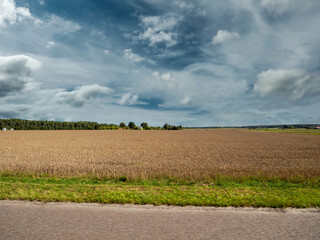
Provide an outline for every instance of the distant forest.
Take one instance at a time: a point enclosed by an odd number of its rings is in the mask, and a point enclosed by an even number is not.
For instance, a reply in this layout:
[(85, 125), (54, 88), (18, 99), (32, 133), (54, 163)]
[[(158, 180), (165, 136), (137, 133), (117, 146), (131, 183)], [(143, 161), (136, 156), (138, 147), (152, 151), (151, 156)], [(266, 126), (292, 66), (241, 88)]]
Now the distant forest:
[(297, 129), (301, 128), (306, 129), (318, 129), (320, 125), (320, 124), (292, 124), (288, 125), (261, 125), (243, 126), (230, 126), (218, 127), (214, 126), (210, 127), (184, 127), (187, 128), (205, 129), (222, 128), (239, 128), (258, 129), (267, 129), (271, 128), (286, 129)]
[(140, 130), (141, 128), (145, 130), (179, 130), (184, 128), (181, 125), (179, 126), (170, 125), (166, 123), (163, 127), (154, 127), (150, 126), (145, 122), (141, 123), (141, 127), (136, 126), (134, 122), (129, 122), (127, 126), (123, 121), (119, 125), (115, 124), (110, 124), (85, 121), (73, 122), (49, 121), (39, 120), (33, 120), (11, 119), (0, 119), (0, 130), (4, 128), (8, 129), (8, 130), (12, 129), (17, 130), (110, 130), (123, 129)]
[[(11, 128), (15, 130), (110, 130), (123, 129), (140, 130), (141, 128), (144, 130), (180, 130), (186, 128), (199, 128), (203, 129), (216, 128), (222, 128), (220, 127), (182, 127), (181, 125), (177, 126), (166, 123), (161, 127), (159, 126), (150, 126), (145, 122), (141, 123), (140, 126), (136, 126), (134, 122), (130, 122), (126, 125), (123, 121), (119, 125), (115, 124), (100, 123), (87, 121), (71, 122), (54, 121), (36, 120), (9, 119), (8, 119), (0, 119), (0, 130), (4, 128), (10, 130)], [(254, 126), (232, 127), (222, 127), (225, 128), (247, 128), (251, 129), (272, 128), (280, 128), (284, 129), (297, 128), (301, 128), (312, 129), (319, 128), (319, 124), (293, 124), (289, 125), (258, 125)]]

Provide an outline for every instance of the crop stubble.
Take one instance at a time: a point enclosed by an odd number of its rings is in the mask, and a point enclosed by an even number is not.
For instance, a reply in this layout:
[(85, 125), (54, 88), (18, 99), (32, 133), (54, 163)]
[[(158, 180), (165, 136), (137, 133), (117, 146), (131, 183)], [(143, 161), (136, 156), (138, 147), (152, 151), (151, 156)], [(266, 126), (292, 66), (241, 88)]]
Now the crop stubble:
[(146, 179), (167, 177), (191, 180), (202, 180), (214, 178), (221, 176), (240, 177), (245, 176), (258, 176), (267, 178), (278, 177), (285, 179), (296, 177), (302, 177), (307, 178), (320, 177), (320, 135), (314, 135), (256, 132), (240, 129), (217, 129), (213, 130), (152, 131), (64, 131), (24, 131), (0, 132), (0, 172), (23, 173), (40, 175), (45, 174), (52, 176), (91, 176), (111, 178), (125, 176), (130, 179)]

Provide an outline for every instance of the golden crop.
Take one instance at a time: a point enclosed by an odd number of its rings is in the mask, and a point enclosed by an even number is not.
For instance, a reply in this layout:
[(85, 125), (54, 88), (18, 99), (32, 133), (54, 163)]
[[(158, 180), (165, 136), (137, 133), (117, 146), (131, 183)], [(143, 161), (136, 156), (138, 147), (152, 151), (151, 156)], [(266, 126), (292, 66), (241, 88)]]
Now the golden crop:
[(81, 176), (114, 177), (125, 176), (132, 179), (142, 178), (173, 177), (195, 180), (201, 180), (208, 179), (223, 175), (232, 177), (251, 176), (256, 176), (289, 178), (299, 176), (309, 178), (320, 176), (320, 135), (257, 132), (240, 129), (216, 129), (210, 130), (156, 131), (101, 131), (15, 131), (0, 132), (0, 172), (20, 172), (34, 174), (48, 174), (54, 176)]

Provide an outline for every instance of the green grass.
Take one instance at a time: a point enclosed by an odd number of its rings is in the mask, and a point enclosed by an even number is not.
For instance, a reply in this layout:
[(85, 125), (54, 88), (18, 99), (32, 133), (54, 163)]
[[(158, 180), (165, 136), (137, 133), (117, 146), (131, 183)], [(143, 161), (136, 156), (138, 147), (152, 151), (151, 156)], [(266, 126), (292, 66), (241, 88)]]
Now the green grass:
[(279, 133), (292, 133), (305, 134), (316, 135), (320, 135), (320, 129), (302, 129), (304, 128), (289, 129), (271, 128), (264, 128), (262, 129), (255, 129), (253, 130), (260, 131), (270, 132)]
[(157, 205), (172, 205), (185, 206), (189, 205), (200, 206), (243, 206), (266, 207), (295, 207), (299, 208), (312, 207), (320, 207), (320, 179), (316, 178), (311, 180), (295, 179), (289, 181), (280, 179), (268, 180), (250, 178), (234, 179), (221, 177), (207, 182), (196, 182), (173, 179), (167, 179), (141, 180), (131, 181), (124, 177), (116, 179), (74, 178), (60, 178), (44, 176), (40, 177), (24, 175), (20, 175), (0, 174), (0, 199), (43, 201), (63, 202), (61, 201), (80, 202), (112, 203), (150, 204)]

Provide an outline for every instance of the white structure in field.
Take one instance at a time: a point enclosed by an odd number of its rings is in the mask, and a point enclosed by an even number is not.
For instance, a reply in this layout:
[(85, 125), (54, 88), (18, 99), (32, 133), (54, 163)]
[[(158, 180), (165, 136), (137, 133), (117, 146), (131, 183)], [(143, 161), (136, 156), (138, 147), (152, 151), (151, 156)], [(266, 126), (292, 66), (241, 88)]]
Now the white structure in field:
[(6, 131), (8, 129), (4, 128), (3, 127), (2, 131)]
[(11, 132), (12, 131), (15, 129), (11, 128)]

